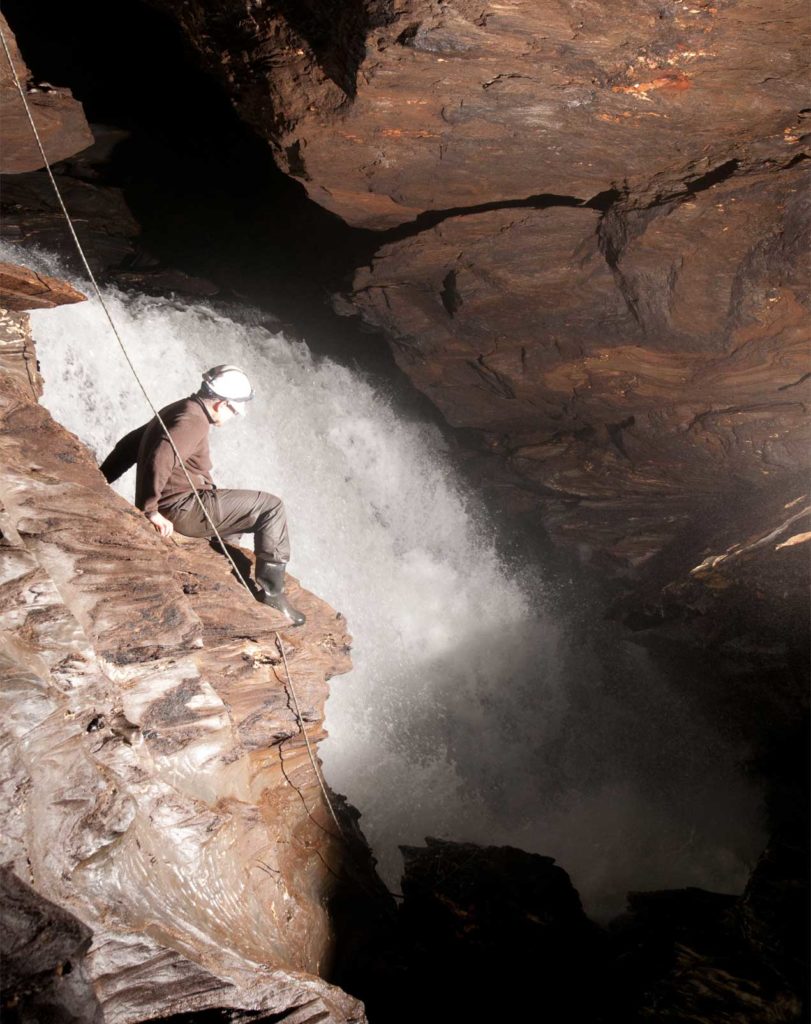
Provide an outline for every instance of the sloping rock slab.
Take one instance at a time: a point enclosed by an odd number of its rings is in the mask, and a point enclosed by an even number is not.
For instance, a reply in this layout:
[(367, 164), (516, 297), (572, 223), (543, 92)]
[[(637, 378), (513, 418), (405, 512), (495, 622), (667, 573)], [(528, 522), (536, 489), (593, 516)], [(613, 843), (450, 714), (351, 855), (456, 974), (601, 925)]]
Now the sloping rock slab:
[[(344, 621), (312, 594), (295, 592), (310, 615), (307, 627), (294, 636), (277, 614), (246, 595), (223, 558), (205, 543), (164, 543), (142, 516), (109, 489), (88, 451), (36, 404), (23, 368), (0, 376), (0, 485), (3, 571), (0, 577), (0, 658), (5, 678), (1, 701), (0, 796), (4, 823), (0, 859), (39, 894), (71, 913), (94, 932), (86, 967), (109, 1021), (124, 1022), (212, 1007), (233, 1007), (281, 1014), (306, 1005), (319, 1020), (343, 1024), (364, 1020), (361, 1003), (325, 982), (337, 950), (329, 906), (351, 875), (357, 878), (355, 910), (385, 898), (353, 818), (333, 795), (341, 826), (332, 821), (305, 743), (302, 725), (313, 748), (322, 734), (327, 677), (350, 668)], [(301, 710), (301, 724), (291, 698), (294, 685)]]
[(179, 590), (144, 525), (143, 517), (123, 500), (104, 493), (105, 506), (109, 501), (109, 514), (99, 514), (100, 491), (97, 468), (89, 451), (72, 435), (57, 426), (45, 409), (32, 403), (28, 395), (12, 381), (0, 381), (0, 457), (4, 471), (0, 496), (19, 533), (74, 611), (101, 656), (121, 664), (180, 651), (201, 643), (201, 622)]

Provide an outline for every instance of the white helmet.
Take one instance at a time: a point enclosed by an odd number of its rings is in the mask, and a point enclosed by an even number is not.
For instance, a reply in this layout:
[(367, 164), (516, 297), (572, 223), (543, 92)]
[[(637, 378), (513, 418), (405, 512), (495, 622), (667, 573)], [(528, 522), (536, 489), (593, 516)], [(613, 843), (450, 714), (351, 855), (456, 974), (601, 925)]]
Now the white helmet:
[[(233, 403), (243, 403), (251, 400), (254, 396), (253, 390), (246, 374), (239, 368), (232, 365), (223, 364), (214, 367), (203, 373), (201, 391), (205, 397), (220, 399)], [(233, 405), (234, 411), (240, 414), (244, 411), (239, 405)]]

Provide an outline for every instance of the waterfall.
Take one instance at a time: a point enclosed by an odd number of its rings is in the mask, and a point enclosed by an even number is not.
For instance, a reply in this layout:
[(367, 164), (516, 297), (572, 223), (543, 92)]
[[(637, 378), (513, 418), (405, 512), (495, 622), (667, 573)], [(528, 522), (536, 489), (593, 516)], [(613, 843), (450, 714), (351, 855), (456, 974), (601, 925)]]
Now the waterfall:
[[(536, 578), (516, 579), (499, 560), (490, 527), (471, 493), (458, 481), (436, 427), (403, 420), (386, 397), (360, 373), (311, 354), (306, 345), (265, 329), (250, 308), (226, 313), (206, 305), (124, 294), (109, 287), (104, 294), (138, 372), (158, 408), (193, 391), (206, 367), (233, 362), (246, 370), (257, 392), (248, 415), (212, 432), (213, 475), (220, 486), (262, 488), (284, 497), (293, 540), (290, 571), (347, 617), (354, 640), (352, 673), (334, 680), (326, 710), (329, 737), (320, 748), (328, 782), (362, 811), (361, 825), (391, 886), (397, 886), (400, 864), (398, 844), (420, 844), (426, 835), (498, 845), (509, 844), (552, 856), (569, 872), (589, 911), (599, 915), (622, 910), (625, 890), (690, 885), (740, 891), (760, 846), (759, 797), (738, 766), (744, 753), (722, 738), (653, 669), (644, 651), (619, 643), (611, 651), (571, 632)], [(151, 416), (97, 304), (92, 301), (31, 314), (45, 383), (43, 403), (102, 459), (119, 437)], [(55, 276), (70, 277), (54, 261), (26, 253), (26, 263)], [(116, 487), (131, 501), (135, 482), (131, 472)], [(1, 257), (14, 263), (20, 254), (6, 246)]]

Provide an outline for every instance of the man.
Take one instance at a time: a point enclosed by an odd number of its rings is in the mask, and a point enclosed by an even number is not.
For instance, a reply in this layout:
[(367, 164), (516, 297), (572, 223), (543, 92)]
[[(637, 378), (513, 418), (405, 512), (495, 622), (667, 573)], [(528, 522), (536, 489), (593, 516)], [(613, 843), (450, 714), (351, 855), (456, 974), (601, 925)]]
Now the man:
[(262, 591), (262, 600), (287, 616), (295, 626), (303, 624), (306, 617), (291, 605), (284, 594), (284, 578), (290, 550), (285, 510), (281, 499), (266, 492), (217, 488), (212, 481), (208, 434), (212, 425), (219, 426), (244, 413), (246, 403), (253, 398), (253, 390), (245, 373), (236, 366), (218, 365), (204, 373), (200, 389), (193, 395), (165, 407), (159, 412), (201, 501), (197, 501), (187, 477), (157, 417), (121, 440), (100, 468), (110, 483), (130, 467), (137, 443), (136, 503), (161, 536), (168, 537), (175, 531), (187, 537), (213, 538), (213, 529), (200, 507), (201, 502), (221, 537), (250, 532), (255, 533), (255, 578)]

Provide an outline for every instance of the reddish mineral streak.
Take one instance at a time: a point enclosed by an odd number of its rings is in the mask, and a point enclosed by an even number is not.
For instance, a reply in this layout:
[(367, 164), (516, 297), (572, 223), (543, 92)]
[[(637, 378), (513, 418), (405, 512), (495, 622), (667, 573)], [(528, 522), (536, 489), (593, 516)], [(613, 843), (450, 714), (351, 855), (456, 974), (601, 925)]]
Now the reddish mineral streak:
[(617, 93), (638, 94), (644, 94), (656, 90), (684, 91), (690, 88), (690, 79), (686, 74), (668, 74), (649, 81), (635, 83), (628, 86), (613, 86), (612, 91)]

